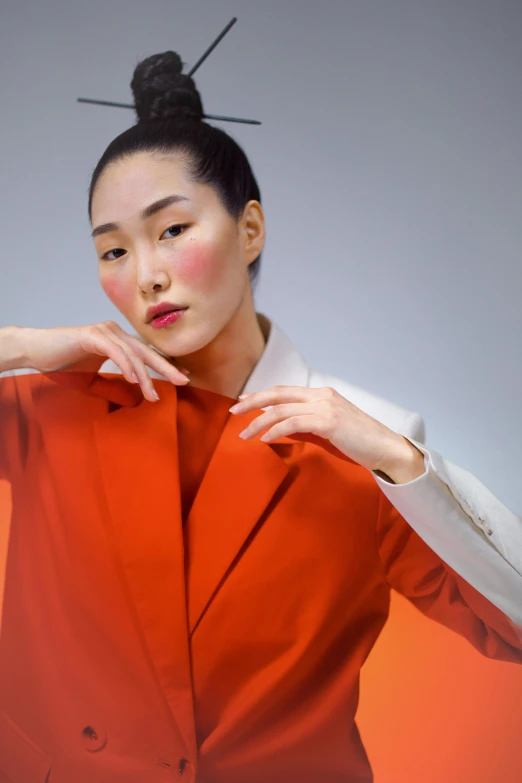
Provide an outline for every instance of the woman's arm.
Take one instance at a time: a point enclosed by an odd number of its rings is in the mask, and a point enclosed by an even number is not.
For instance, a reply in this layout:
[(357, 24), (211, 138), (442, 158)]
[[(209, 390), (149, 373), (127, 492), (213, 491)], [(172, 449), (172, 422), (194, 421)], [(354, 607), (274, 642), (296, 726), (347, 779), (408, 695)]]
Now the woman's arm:
[(146, 367), (156, 371), (175, 384), (185, 384), (188, 380), (175, 366), (149, 346), (123, 331), (118, 325), (112, 322), (105, 322), (100, 324), (76, 327), (60, 327), (44, 329), (9, 326), (0, 329), (0, 478), (9, 478), (15, 464), (21, 464), (27, 443), (31, 405), (32, 375), (7, 375), (8, 372), (21, 369), (35, 370), (39, 373), (82, 371), (90, 377), (96, 377), (96, 372), (108, 357), (119, 367), (127, 381), (138, 386), (147, 400), (154, 401), (158, 398)]
[(424, 451), (426, 462), (426, 473), (413, 481), (400, 485), (393, 485), (375, 475), (375, 479), (383, 493), (416, 532), (440, 558), (504, 612), (522, 634), (522, 520), (501, 502), (476, 476), (444, 459), (436, 452), (417, 442), (417, 447)]
[[(505, 579), (495, 578), (494, 570), (485, 578), (490, 580), (491, 591), (495, 591), (497, 600), (494, 604), (481, 590), (474, 587), (434, 551), (384, 495), (381, 494), (377, 529), (377, 544), (387, 583), (413, 603), (424, 614), (468, 639), (477, 650), (487, 657), (513, 662), (522, 663), (522, 639), (514, 622), (519, 615), (518, 608), (514, 603), (506, 608), (508, 612), (498, 607), (505, 602)], [(475, 556), (467, 547), (466, 541), (460, 541), (457, 535), (454, 541), (454, 547), (461, 550), (461, 557), (466, 553), (469, 561)], [(511, 569), (515, 590), (521, 578)], [(483, 571), (489, 571), (487, 562), (482, 562)], [(512, 568), (505, 562), (505, 569)]]
[(522, 636), (522, 520), (507, 509), (475, 476), (443, 460), (433, 450), (429, 450), (411, 436), (423, 437), (423, 421), (417, 414), (412, 414), (398, 431), (393, 431), (329, 387), (313, 388), (279, 386), (249, 395), (232, 409), (232, 413), (244, 413), (257, 408), (266, 410), (247, 427), (243, 436), (251, 439), (265, 430), (269, 440), (282, 436), (322, 438), (326, 448), (334, 447), (339, 455), (349, 458), (370, 470), (383, 493), (402, 517), (439, 558), (503, 612)]
[(186, 376), (164, 357), (145, 343), (128, 334), (112, 321), (77, 327), (59, 327), (43, 329), (10, 326), (0, 329), (0, 372), (17, 369), (31, 369), (44, 373), (59, 371), (79, 371), (96, 372), (106, 359), (111, 359), (120, 369), (127, 381), (139, 384), (146, 399), (154, 402), (157, 398), (147, 367), (157, 371), (174, 384), (183, 385), (187, 382)]
[(24, 349), (24, 329), (14, 326), (0, 327), (0, 373), (18, 369), (29, 368), (28, 359)]

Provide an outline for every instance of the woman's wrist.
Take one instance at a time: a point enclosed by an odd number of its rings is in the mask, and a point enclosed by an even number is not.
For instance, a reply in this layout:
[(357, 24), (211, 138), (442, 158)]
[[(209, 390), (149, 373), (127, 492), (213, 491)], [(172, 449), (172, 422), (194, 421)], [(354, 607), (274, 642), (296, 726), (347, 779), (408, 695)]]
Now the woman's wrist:
[(402, 441), (401, 448), (396, 457), (385, 465), (379, 465), (379, 470), (374, 472), (383, 474), (387, 477), (395, 484), (403, 484), (411, 482), (425, 473), (424, 454), (405, 438), (401, 436)]
[(23, 327), (14, 326), (0, 327), (0, 372), (5, 372), (17, 369), (32, 369), (27, 348), (27, 338), (31, 330)]

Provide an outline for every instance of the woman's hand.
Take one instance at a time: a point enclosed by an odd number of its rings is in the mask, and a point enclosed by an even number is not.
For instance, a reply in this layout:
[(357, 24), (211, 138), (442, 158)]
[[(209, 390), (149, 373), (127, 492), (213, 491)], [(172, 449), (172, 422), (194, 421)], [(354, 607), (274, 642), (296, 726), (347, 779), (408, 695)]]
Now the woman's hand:
[(313, 388), (276, 386), (271, 389), (241, 396), (240, 402), (231, 408), (232, 413), (241, 414), (271, 406), (248, 426), (240, 435), (248, 440), (264, 432), (261, 440), (269, 442), (280, 437), (307, 434), (326, 440), (343, 454), (368, 470), (382, 472), (396, 483), (405, 483), (425, 473), (424, 455), (405, 438), (362, 411), (337, 392), (331, 388)]
[(19, 342), (19, 349), (23, 359), (21, 366), (34, 369), (41, 372), (49, 372), (61, 370), (96, 372), (107, 359), (111, 359), (119, 368), (124, 376), (129, 382), (139, 384), (145, 398), (151, 401), (157, 401), (158, 397), (147, 369), (147, 366), (177, 385), (187, 384), (188, 378), (168, 360), (152, 348), (124, 331), (115, 322), (107, 321), (99, 324), (76, 327), (61, 327), (45, 329), (15, 328), (14, 336)]

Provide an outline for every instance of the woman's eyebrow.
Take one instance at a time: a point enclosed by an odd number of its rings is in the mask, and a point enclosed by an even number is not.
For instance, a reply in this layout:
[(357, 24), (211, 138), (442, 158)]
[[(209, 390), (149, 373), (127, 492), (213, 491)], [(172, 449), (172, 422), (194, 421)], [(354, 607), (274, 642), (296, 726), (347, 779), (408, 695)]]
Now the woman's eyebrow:
[(180, 195), (171, 195), (159, 200), (144, 208), (140, 214), (141, 219), (147, 219), (159, 211), (172, 204), (184, 201), (190, 201), (187, 197)]
[[(181, 195), (175, 194), (163, 198), (154, 202), (143, 209), (140, 213), (140, 217), (144, 220), (152, 216), (166, 207), (179, 202), (191, 200)], [(102, 224), (94, 228), (91, 234), (92, 238), (110, 232), (119, 230), (119, 225), (113, 221), (108, 223)]]

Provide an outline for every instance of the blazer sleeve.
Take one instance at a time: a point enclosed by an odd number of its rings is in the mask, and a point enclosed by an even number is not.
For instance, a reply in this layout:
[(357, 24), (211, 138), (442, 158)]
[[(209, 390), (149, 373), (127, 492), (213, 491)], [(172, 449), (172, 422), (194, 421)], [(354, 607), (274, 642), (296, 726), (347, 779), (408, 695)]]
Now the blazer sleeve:
[(31, 405), (31, 386), (34, 376), (12, 374), (0, 376), (0, 480), (11, 481), (13, 472), (23, 464), (27, 455), (29, 438), (29, 424), (27, 412)]
[[(377, 530), (377, 544), (385, 578), (389, 586), (404, 596), (425, 615), (451, 629), (467, 639), (479, 652), (487, 657), (512, 662), (522, 663), (522, 638), (508, 617), (484, 595), (470, 584), (429, 547), (385, 496), (380, 494)], [(482, 566), (487, 569), (487, 563)]]

